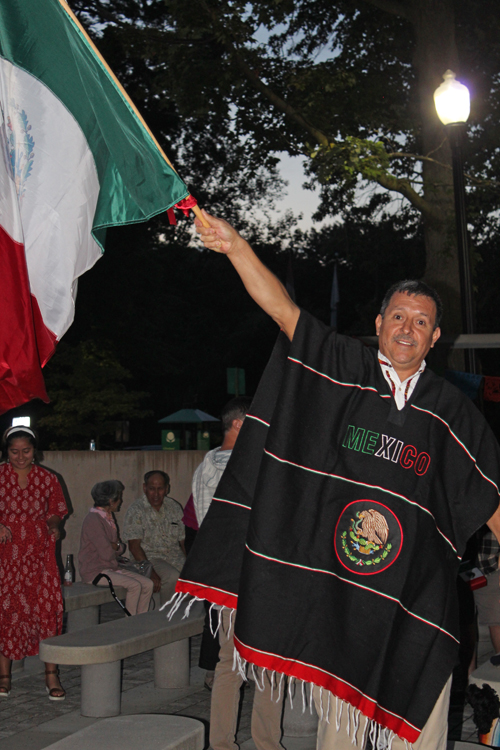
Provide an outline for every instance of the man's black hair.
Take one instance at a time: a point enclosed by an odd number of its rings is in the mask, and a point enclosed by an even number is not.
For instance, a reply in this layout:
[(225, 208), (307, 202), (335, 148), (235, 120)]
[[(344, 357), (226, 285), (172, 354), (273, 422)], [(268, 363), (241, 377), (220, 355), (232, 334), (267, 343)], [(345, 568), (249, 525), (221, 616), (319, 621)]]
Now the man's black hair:
[(422, 296), (429, 298), (435, 303), (436, 313), (434, 329), (440, 325), (443, 312), (443, 308), (441, 300), (437, 292), (431, 287), (424, 282), (419, 280), (404, 280), (396, 283), (387, 291), (382, 301), (380, 309), (380, 314), (383, 318), (391, 299), (395, 293), (405, 293), (409, 295)]
[(251, 399), (242, 396), (238, 396), (226, 403), (221, 413), (221, 419), (224, 433), (230, 430), (234, 419), (244, 419), (249, 409), (251, 403)]

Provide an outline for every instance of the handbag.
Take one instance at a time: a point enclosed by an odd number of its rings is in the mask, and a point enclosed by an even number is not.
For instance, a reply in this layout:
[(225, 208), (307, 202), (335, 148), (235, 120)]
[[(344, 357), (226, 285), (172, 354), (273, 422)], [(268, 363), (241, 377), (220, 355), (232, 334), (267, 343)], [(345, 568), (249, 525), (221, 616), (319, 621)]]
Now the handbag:
[(152, 563), (148, 560), (140, 561), (134, 561), (134, 562), (123, 556), (120, 556), (117, 558), (120, 571), (121, 570), (125, 570), (142, 575), (146, 577), (151, 578), (153, 567)]

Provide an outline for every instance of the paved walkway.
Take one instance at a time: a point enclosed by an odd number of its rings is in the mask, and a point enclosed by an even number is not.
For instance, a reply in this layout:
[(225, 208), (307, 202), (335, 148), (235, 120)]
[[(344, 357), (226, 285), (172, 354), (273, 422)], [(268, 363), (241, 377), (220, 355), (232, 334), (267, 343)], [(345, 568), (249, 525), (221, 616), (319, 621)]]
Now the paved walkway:
[[(7, 699), (0, 699), (0, 750), (41, 750), (54, 742), (99, 720), (80, 716), (80, 667), (61, 667), (61, 681), (68, 694), (64, 702), (49, 701), (45, 689), (43, 665), (37, 657), (27, 658), (24, 672), (14, 674), (11, 696)], [(189, 688), (166, 690), (154, 689), (153, 656), (151, 651), (123, 660), (122, 714), (154, 713), (177, 714), (199, 719), (208, 727), (210, 711), (210, 692), (203, 688), (204, 672), (197, 667), (201, 636), (191, 639), (191, 684)], [(476, 728), (472, 720), (472, 709), (460, 703), (453, 705), (450, 714), (450, 738), (478, 743)], [(250, 681), (242, 691), (241, 713), (238, 736), (238, 741), (244, 750), (255, 750), (250, 735), (250, 720), (254, 686)], [(315, 750), (315, 737), (299, 739), (285, 737), (283, 743), (287, 750)], [(115, 603), (102, 606), (101, 620), (115, 619), (122, 616)], [(483, 644), (482, 661), (489, 657), (488, 644)]]
[[(0, 700), (0, 750), (41, 750), (56, 741), (97, 721), (80, 715), (80, 667), (60, 666), (61, 681), (67, 693), (66, 700), (61, 702), (49, 701), (45, 688), (44, 667), (36, 656), (25, 660), (24, 672), (14, 673), (10, 698)], [(205, 672), (197, 667), (201, 636), (191, 639), (191, 684), (189, 688), (160, 690), (154, 688), (153, 651), (125, 659), (123, 663), (122, 694), (122, 714), (151, 713), (180, 714), (201, 720), (208, 729), (210, 710), (210, 692), (203, 687)], [(238, 738), (239, 743), (246, 743), (250, 738), (250, 720), (254, 685), (250, 682), (243, 688)], [(101, 606), (101, 621), (112, 620), (123, 616), (115, 603)], [(295, 747), (293, 741), (287, 750), (314, 750), (314, 741), (306, 747)]]

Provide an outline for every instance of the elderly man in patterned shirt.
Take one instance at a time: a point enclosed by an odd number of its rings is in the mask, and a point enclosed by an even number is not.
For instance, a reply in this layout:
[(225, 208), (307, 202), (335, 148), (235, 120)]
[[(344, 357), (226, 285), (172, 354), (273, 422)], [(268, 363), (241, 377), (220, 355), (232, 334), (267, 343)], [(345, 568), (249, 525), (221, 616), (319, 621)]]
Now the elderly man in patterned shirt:
[(148, 560), (153, 564), (152, 578), (155, 593), (160, 592), (160, 603), (164, 604), (173, 595), (179, 574), (184, 564), (186, 555), (184, 546), (185, 528), (182, 522), (183, 510), (181, 505), (174, 499), (168, 496), (170, 489), (170, 478), (164, 471), (155, 470), (145, 473), (143, 488), (144, 494), (131, 505), (126, 514), (122, 536), (123, 540), (128, 541), (129, 549), (136, 561)]

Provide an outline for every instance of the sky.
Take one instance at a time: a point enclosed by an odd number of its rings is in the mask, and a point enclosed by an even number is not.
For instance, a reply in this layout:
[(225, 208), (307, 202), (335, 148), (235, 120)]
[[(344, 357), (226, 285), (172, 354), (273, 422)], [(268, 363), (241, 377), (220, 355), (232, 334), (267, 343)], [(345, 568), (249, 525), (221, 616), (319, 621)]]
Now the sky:
[[(319, 202), (319, 191), (304, 190), (302, 186), (306, 179), (303, 167), (304, 157), (291, 157), (285, 154), (281, 159), (279, 167), (282, 177), (289, 183), (285, 190), (286, 194), (284, 198), (276, 204), (276, 209), (272, 213), (273, 216), (279, 216), (289, 209), (297, 216), (301, 213), (303, 217), (298, 223), (299, 227), (304, 230), (310, 229), (313, 225), (311, 217), (318, 206)], [(316, 228), (320, 227), (320, 223), (313, 223)]]

